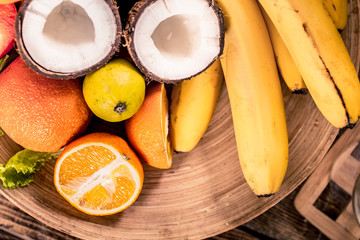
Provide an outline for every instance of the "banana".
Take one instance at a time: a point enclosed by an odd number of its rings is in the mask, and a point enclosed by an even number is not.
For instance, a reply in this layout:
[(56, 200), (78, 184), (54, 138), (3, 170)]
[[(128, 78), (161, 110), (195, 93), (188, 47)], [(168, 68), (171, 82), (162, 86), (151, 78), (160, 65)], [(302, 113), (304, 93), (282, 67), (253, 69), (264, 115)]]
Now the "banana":
[(265, 11), (260, 7), (263, 16), (268, 30), (276, 59), (277, 64), (282, 77), (290, 90), (294, 93), (304, 94), (308, 92), (305, 84), (300, 73), (287, 48), (281, 37), (271, 20), (267, 15)]
[(220, 60), (216, 60), (206, 71), (197, 76), (173, 86), (171, 97), (170, 114), (170, 119), (171, 123), (170, 128), (170, 133), (175, 151), (182, 152), (190, 152), (198, 143), (207, 129), (213, 115), (223, 82), (223, 74), (220, 62)]
[(289, 50), (315, 103), (326, 119), (334, 126), (338, 128), (351, 127), (357, 122), (360, 114), (360, 85), (358, 76), (345, 45), (338, 31), (331, 18), (324, 7), (322, 0), (258, 0), (267, 13), (276, 27)]
[(219, 5), (224, 12), (226, 29), (225, 36), (225, 46), (223, 56), (220, 58), (230, 101), (239, 159), (243, 174), (250, 187), (257, 196), (270, 196), (279, 190), (286, 172), (288, 163), (288, 141), (283, 99), (280, 82), (272, 48), (267, 29), (256, 0), (218, 0)]
[(348, 12), (347, 0), (323, 0), (323, 2), (328, 12), (333, 20), (333, 21), (337, 28), (341, 30), (345, 28), (347, 21), (347, 10)]

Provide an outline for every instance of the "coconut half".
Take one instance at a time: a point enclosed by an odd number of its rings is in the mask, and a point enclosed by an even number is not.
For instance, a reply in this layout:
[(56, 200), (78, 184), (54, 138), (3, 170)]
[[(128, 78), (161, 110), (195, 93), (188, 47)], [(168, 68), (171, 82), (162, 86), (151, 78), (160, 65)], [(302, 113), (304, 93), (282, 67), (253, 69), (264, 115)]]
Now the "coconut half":
[(115, 54), (119, 47), (121, 35), (121, 21), (116, 3), (112, 0), (25, 0), (22, 5), (18, 13), (15, 24), (15, 37), (20, 54), (28, 66), (39, 73), (52, 78), (58, 78), (63, 79), (80, 77), (104, 65)]
[(150, 79), (167, 83), (173, 83), (188, 79), (200, 73), (210, 66), (222, 53), (224, 44), (224, 19), (221, 11), (213, 0), (143, 0), (136, 3), (129, 13), (129, 20), (126, 26), (124, 33), (128, 50), (133, 60), (139, 69)]

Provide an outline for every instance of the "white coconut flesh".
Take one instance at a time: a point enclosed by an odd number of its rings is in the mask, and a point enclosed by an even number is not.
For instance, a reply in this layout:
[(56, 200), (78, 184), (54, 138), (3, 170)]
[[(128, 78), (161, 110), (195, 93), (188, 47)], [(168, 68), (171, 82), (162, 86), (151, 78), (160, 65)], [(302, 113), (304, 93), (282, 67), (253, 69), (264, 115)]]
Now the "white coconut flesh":
[(116, 20), (110, 6), (103, 0), (73, 0), (69, 1), (57, 0), (33, 0), (29, 5), (23, 19), (22, 28), (22, 39), (25, 46), (26, 50), (33, 60), (44, 68), (50, 71), (64, 73), (70, 73), (82, 70), (94, 65), (106, 57), (110, 52), (115, 41), (115, 37), (117, 33)]
[(135, 51), (139, 60), (143, 66), (155, 75), (164, 79), (183, 79), (196, 74), (204, 70), (219, 53), (220, 49), (220, 26), (218, 17), (207, 1), (201, 0), (165, 0), (163, 1), (157, 1), (147, 7), (141, 14), (134, 28), (134, 34), (133, 38)]

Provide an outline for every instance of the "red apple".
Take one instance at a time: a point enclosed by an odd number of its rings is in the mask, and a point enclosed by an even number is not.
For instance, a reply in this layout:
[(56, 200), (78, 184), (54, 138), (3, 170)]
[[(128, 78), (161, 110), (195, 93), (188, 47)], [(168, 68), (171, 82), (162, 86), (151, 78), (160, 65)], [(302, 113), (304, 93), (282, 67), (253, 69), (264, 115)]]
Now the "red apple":
[(14, 38), (15, 36), (14, 29), (15, 19), (17, 12), (15, 5), (13, 3), (11, 4), (0, 4), (0, 58), (1, 58), (13, 48), (15, 42)]

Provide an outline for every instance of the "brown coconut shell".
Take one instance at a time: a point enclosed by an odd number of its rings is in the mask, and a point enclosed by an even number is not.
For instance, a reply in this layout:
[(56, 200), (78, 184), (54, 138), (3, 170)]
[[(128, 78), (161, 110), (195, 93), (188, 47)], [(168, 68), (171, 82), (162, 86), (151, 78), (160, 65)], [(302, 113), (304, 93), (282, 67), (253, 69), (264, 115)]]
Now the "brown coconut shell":
[(116, 34), (114, 43), (111, 48), (110, 52), (105, 57), (95, 64), (82, 70), (69, 73), (57, 72), (46, 69), (35, 61), (28, 52), (23, 41), (22, 32), (22, 25), (25, 14), (29, 5), (33, 0), (24, 0), (22, 2), (15, 20), (15, 39), (17, 47), (19, 54), (26, 64), (28, 66), (36, 72), (47, 77), (57, 79), (71, 79), (80, 77), (84, 76), (88, 73), (94, 71), (103, 66), (119, 51), (121, 44), (122, 27), (121, 20), (118, 8), (116, 1), (112, 0), (104, 0), (104, 2), (108, 4), (112, 10), (116, 23)]
[(206, 0), (211, 8), (218, 17), (219, 26), (220, 30), (219, 45), (220, 47), (219, 52), (208, 64), (203, 70), (195, 74), (189, 76), (185, 78), (177, 79), (165, 79), (158, 76), (152, 72), (140, 61), (137, 53), (135, 49), (134, 40), (134, 34), (136, 25), (140, 17), (144, 13), (145, 9), (154, 3), (159, 0), (141, 0), (136, 2), (132, 8), (129, 12), (128, 16), (128, 20), (123, 33), (128, 51), (135, 64), (144, 75), (150, 80), (166, 83), (177, 83), (182, 81), (187, 80), (198, 75), (204, 71), (209, 67), (222, 55), (224, 47), (225, 29), (224, 19), (222, 11), (218, 6), (216, 2), (212, 0)]

